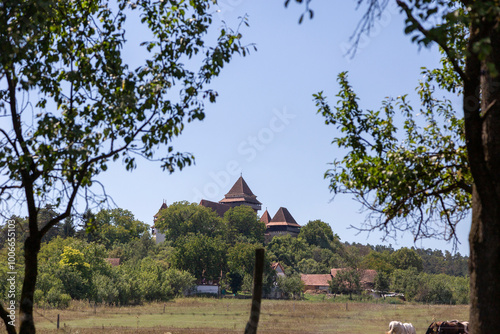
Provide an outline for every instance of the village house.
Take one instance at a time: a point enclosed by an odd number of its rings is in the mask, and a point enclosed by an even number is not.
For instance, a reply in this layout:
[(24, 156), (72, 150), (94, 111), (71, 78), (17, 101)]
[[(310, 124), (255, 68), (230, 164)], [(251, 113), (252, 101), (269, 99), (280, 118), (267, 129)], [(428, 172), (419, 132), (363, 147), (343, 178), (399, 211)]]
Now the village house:
[(301, 280), (303, 281), (304, 285), (304, 291), (321, 291), (328, 292), (329, 290), (329, 283), (332, 279), (332, 276), (329, 274), (301, 274)]
[[(361, 270), (360, 273), (360, 281), (361, 289), (364, 290), (373, 290), (375, 286), (375, 278), (377, 274), (377, 270), (367, 269), (365, 270)], [(336, 277), (337, 273), (346, 268), (333, 268), (335, 269), (331, 269), (330, 275), (333, 277)]]
[[(329, 274), (301, 274), (301, 279), (304, 284), (304, 291), (327, 292), (329, 291), (329, 282), (336, 276), (338, 272), (346, 268), (332, 268)], [(367, 291), (373, 291), (375, 283), (375, 278), (377, 273), (376, 270), (366, 269), (368, 270), (360, 270), (360, 281), (361, 289)]]

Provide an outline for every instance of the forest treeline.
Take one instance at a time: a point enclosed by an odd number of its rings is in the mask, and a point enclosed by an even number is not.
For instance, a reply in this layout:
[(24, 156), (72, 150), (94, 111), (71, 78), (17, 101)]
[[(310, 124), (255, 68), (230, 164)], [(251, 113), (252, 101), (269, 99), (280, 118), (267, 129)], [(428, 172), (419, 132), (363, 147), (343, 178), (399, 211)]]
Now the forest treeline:
[[(53, 307), (67, 307), (72, 298), (92, 302), (121, 305), (138, 304), (147, 301), (167, 301), (179, 295), (199, 282), (218, 281), (225, 292), (234, 293), (251, 290), (255, 248), (266, 247), (264, 281), (265, 293), (276, 287), (288, 295), (299, 294), (304, 288), (299, 274), (328, 274), (332, 268), (344, 268), (357, 271), (364, 269), (376, 269), (375, 290), (403, 293), (407, 300), (430, 303), (468, 303), (469, 281), (467, 274), (468, 258), (459, 254), (444, 253), (439, 250), (407, 248), (395, 249), (390, 246), (353, 244), (343, 242), (324, 221), (312, 220), (303, 226), (297, 239), (287, 235), (275, 237), (268, 244), (264, 244), (265, 226), (251, 208), (243, 206), (232, 208), (222, 218), (209, 208), (186, 202), (178, 202), (159, 212), (155, 225), (158, 230), (165, 234), (166, 241), (157, 244), (151, 234), (150, 226), (136, 219), (130, 211), (123, 209), (106, 209), (95, 213), (87, 212), (80, 218), (69, 218), (59, 224), (45, 235), (39, 256), (39, 272), (35, 294), (35, 304)], [(21, 288), (24, 267), (23, 250), (27, 227), (27, 218), (12, 217), (16, 222), (16, 265), (18, 292)], [(0, 230), (0, 258), (7, 258), (7, 225)], [(39, 210), (40, 221), (42, 225), (57, 213), (49, 207)], [(278, 261), (284, 269), (286, 277), (278, 277), (270, 265)], [(5, 281), (9, 271), (6, 261), (0, 261), (0, 280)], [(358, 283), (353, 285), (348, 293), (363, 294)], [(6, 285), (0, 285), (0, 298), (6, 298)], [(119, 259), (119, 265), (112, 266), (110, 259)]]

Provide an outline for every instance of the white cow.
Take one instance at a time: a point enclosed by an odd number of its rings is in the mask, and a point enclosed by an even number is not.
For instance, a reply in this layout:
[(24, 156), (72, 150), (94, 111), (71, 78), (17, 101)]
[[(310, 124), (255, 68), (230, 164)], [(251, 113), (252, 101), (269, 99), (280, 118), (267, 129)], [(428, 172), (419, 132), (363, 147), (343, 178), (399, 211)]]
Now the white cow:
[(387, 334), (406, 334), (405, 328), (403, 324), (401, 322), (397, 321), (391, 321), (389, 325), (389, 332), (388, 330)]
[(405, 329), (406, 333), (407, 334), (416, 334), (416, 330), (414, 326), (410, 323), (404, 323), (403, 325)]

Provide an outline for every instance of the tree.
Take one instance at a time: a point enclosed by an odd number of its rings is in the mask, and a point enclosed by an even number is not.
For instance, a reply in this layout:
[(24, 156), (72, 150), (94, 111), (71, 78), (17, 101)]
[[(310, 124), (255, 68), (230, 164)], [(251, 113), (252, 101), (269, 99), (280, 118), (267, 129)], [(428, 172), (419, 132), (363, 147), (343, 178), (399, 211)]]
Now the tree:
[(231, 292), (235, 295), (240, 291), (244, 282), (244, 280), (245, 274), (243, 270), (233, 270), (229, 272), (228, 272), (226, 276), (228, 280), (229, 287), (231, 288)]
[(312, 254), (312, 247), (307, 244), (304, 239), (299, 238), (295, 238), (287, 234), (282, 236), (275, 236), (267, 246), (266, 248), (272, 261), (279, 262), (284, 266), (289, 267), (296, 268), (299, 261), (304, 258), (310, 258)]
[(97, 239), (109, 249), (115, 243), (125, 244), (137, 239), (139, 239), (145, 234), (149, 235), (149, 225), (135, 219), (134, 215), (130, 211), (118, 208), (114, 209), (104, 209), (98, 212), (94, 217), (91, 223), (91, 225), (95, 227), (92, 231), (93, 235), (87, 234), (91, 239)]
[(399, 269), (395, 270), (391, 275), (391, 279), (390, 290), (395, 292), (404, 293), (404, 295), (407, 300), (411, 300), (417, 295), (422, 284), (422, 276), (417, 272), (416, 268), (412, 267), (405, 270)]
[[(444, 221), (453, 229), (453, 214), (461, 213), (462, 207), (453, 205), (445, 210), (439, 196), (445, 194), (448, 189), (439, 187), (447, 180), (456, 181), (448, 186), (452, 188), (452, 199), (460, 200), (457, 204), (466, 203), (467, 196), (471, 193), (472, 223), (469, 237), (470, 251), (470, 259), (469, 270), (471, 281), (470, 329), (472, 333), (485, 333), (495, 326), (496, 319), (500, 311), (500, 248), (498, 241), (500, 234), (500, 211), (497, 206), (500, 201), (500, 137), (500, 104), (497, 99), (500, 93), (499, 75), (500, 71), (500, 9), (498, 2), (490, 0), (413, 1), (395, 0), (406, 19), (405, 33), (412, 35), (412, 41), (424, 46), (438, 45), (445, 56), (444, 71), (450, 73), (440, 83), (445, 89), (458, 91), (463, 97), (461, 115), (453, 118), (462, 123), (455, 138), (459, 138), (463, 128), (463, 141), (466, 147), (467, 165), (461, 157), (463, 150), (461, 146), (451, 161), (460, 162), (455, 166), (450, 165), (447, 179), (441, 177), (435, 180), (435, 187), (427, 188), (430, 193), (434, 192), (443, 216), (437, 218)], [(369, 33), (374, 26), (376, 18), (380, 16), (389, 2), (385, 0), (359, 0), (358, 5), (366, 3), (368, 8), (357, 27), (355, 34), (354, 51), (362, 33)], [(415, 225), (409, 225), (404, 229), (412, 229), (416, 232), (426, 231), (428, 221), (424, 219)], [(406, 217), (409, 211), (399, 211), (396, 207), (388, 217)], [(464, 186), (460, 186), (462, 179), (467, 182), (469, 173), (473, 182)], [(419, 217), (419, 210), (426, 210), (415, 202), (414, 210)], [(436, 113), (442, 104), (430, 105)], [(380, 197), (378, 202), (382, 204), (387, 197)], [(429, 169), (430, 175), (435, 175), (434, 167)], [(439, 163), (449, 162), (439, 156)], [(391, 133), (391, 128), (386, 126), (386, 132)], [(428, 180), (425, 175), (421, 175), (424, 180)], [(395, 185), (399, 190), (398, 183), (390, 183)]]
[[(228, 270), (227, 277), (229, 281), (229, 285), (233, 294), (237, 294), (241, 289), (245, 275), (252, 275), (255, 264), (255, 250), (261, 246), (244, 243), (238, 243), (227, 250), (227, 262)], [(266, 266), (270, 266), (268, 262), (263, 265)]]
[[(238, 243), (231, 247), (227, 251), (227, 262), (229, 271), (235, 271), (233, 272), (241, 271), (248, 274), (253, 275), (255, 263), (255, 252), (257, 248), (262, 248), (257, 244)], [(264, 263), (265, 268), (270, 267), (270, 264), (266, 256), (265, 261), (266, 259), (265, 265)], [(265, 273), (269, 271), (265, 269)]]
[(395, 269), (403, 269), (403, 270), (411, 268), (415, 268), (418, 272), (422, 271), (423, 267), (423, 262), (421, 257), (417, 253), (414, 249), (410, 249), (406, 247), (399, 249), (391, 254), (391, 262)]
[[(438, 236), (448, 231), (444, 238), (449, 240), (455, 237), (456, 226), (469, 213), (472, 182), (465, 152), (463, 122), (457, 117), (450, 101), (440, 101), (433, 97), (434, 75), (428, 75), (426, 81), (421, 83), (418, 89), (423, 103), (418, 113), (425, 119), (420, 120), (413, 115), (414, 111), (406, 96), (385, 100), (380, 111), (361, 110), (358, 105), (358, 98), (349, 84), (346, 73), (341, 73), (338, 78), (342, 90), (337, 95), (340, 99), (333, 112), (322, 93), (315, 94), (319, 110), (326, 119), (326, 123), (337, 125), (343, 135), (332, 140), (340, 148), (350, 150), (343, 158), (332, 163), (334, 167), (326, 172), (325, 177), (330, 179), (330, 188), (333, 192), (351, 194), (370, 212), (367, 220), (368, 230), (381, 229), (388, 234), (395, 233), (399, 230), (411, 229), (416, 239), (424, 237)], [(395, 109), (399, 109), (404, 119), (403, 134), (399, 134), (395, 121)], [(420, 123), (427, 124), (422, 129)], [(447, 120), (442, 127), (443, 120)]]
[[(96, 195), (101, 184), (95, 178), (107, 169), (111, 162), (121, 159), (127, 170), (134, 170), (137, 156), (161, 161), (162, 168), (171, 172), (192, 163), (192, 155), (173, 151), (172, 139), (182, 133), (185, 123), (204, 119), (204, 100), (215, 102), (217, 93), (206, 87), (235, 53), (247, 54), (248, 48), (240, 44), (240, 32), (222, 27), (212, 46), (203, 40), (212, 29), (212, 1), (196, 0), (187, 2), (141, 0), (136, 2), (120, 0), (111, 9), (105, 1), (95, 0), (80, 2), (66, 0), (28, 1), (5, 0), (0, 7), (0, 112), (11, 124), (2, 123), (0, 145), (0, 172), (4, 177), (0, 186), (0, 200), (4, 203), (24, 203), (28, 217), (29, 235), (24, 244), (26, 270), (20, 298), (19, 333), (34, 333), (33, 302), (38, 267), (37, 258), (41, 240), (52, 228), (71, 214), (79, 197), (83, 206), (100, 205), (106, 194)], [(126, 18), (138, 14), (145, 29), (145, 41), (139, 46), (130, 46), (143, 50), (146, 58), (140, 66), (134, 68), (123, 60), (122, 53), (127, 41)], [(49, 203), (58, 214), (39, 227), (38, 212)], [(7, 323), (7, 312), (1, 306), (0, 317)], [(7, 324), (8, 332), (14, 334), (15, 328)]]
[(188, 272), (175, 269), (169, 269), (164, 273), (165, 280), (165, 284), (169, 285), (171, 289), (173, 297), (181, 296), (188, 290), (192, 288), (195, 284), (195, 277)]
[(302, 274), (322, 274), (328, 271), (328, 268), (323, 267), (320, 263), (319, 263), (313, 259), (310, 259), (304, 258), (297, 263), (297, 271)]
[(165, 234), (165, 238), (175, 243), (179, 237), (185, 236), (188, 234), (203, 234), (210, 237), (220, 236), (225, 234), (224, 226), (220, 218), (212, 209), (193, 203), (189, 203), (184, 201), (174, 203), (167, 208), (162, 210), (154, 226), (161, 232)]
[(361, 278), (361, 274), (359, 270), (354, 268), (347, 268), (338, 270), (336, 274), (329, 283), (330, 285), (330, 290), (333, 292), (338, 292), (349, 293), (351, 300), (352, 298), (352, 293), (358, 293), (361, 289), (361, 284), (360, 280)]
[(338, 236), (334, 235), (330, 225), (320, 220), (309, 221), (309, 222), (301, 228), (299, 236), (305, 239), (308, 244), (320, 247), (325, 248), (331, 249), (333, 247), (329, 244), (333, 242), (335, 237), (338, 242)]
[(378, 271), (375, 277), (375, 281), (374, 286), (375, 290), (382, 291), (389, 291), (390, 283), (390, 276), (387, 271)]
[(292, 296), (294, 298), (302, 293), (304, 289), (304, 283), (301, 278), (297, 273), (292, 275), (284, 276), (279, 276), (277, 281), (277, 285), (280, 290), (288, 297)]
[(187, 271), (193, 275), (198, 279), (212, 280), (221, 278), (221, 274), (227, 271), (227, 250), (228, 246), (221, 237), (212, 238), (202, 234), (190, 235), (179, 239), (178, 245), (175, 250), (174, 262), (174, 266), (178, 269)]
[(224, 215), (223, 220), (228, 231), (228, 239), (230, 243), (235, 243), (238, 239), (252, 242), (263, 243), (265, 230), (266, 228), (264, 223), (260, 221), (255, 212), (251, 207), (243, 205), (229, 209)]
[(390, 272), (394, 270), (394, 268), (391, 259), (391, 254), (387, 251), (381, 252), (371, 251), (370, 253), (363, 257), (362, 264), (361, 262), (361, 267), (375, 270), (378, 272)]

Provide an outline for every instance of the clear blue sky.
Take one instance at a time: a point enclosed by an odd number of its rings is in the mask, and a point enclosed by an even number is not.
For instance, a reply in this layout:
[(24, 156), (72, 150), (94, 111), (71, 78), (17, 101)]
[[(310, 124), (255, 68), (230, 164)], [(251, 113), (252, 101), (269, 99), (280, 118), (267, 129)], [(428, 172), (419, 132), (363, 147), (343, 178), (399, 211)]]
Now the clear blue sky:
[[(328, 163), (341, 154), (330, 142), (337, 133), (334, 127), (325, 125), (321, 116), (317, 114), (311, 95), (323, 89), (333, 105), (338, 88), (336, 77), (339, 72), (348, 70), (351, 83), (365, 108), (378, 109), (384, 97), (408, 94), (417, 102), (414, 91), (419, 79), (421, 66), (438, 67), (439, 56), (437, 48), (419, 50), (403, 32), (403, 18), (394, 7), (390, 8), (371, 36), (365, 37), (354, 59), (344, 56), (351, 35), (362, 14), (361, 10), (355, 11), (355, 1), (314, 0), (311, 4), (315, 14), (313, 21), (306, 18), (300, 26), (297, 20), (304, 9), (292, 2), (289, 9), (284, 9), (283, 0), (220, 0), (221, 11), (214, 17), (235, 27), (238, 17), (248, 14), (250, 27), (242, 30), (246, 43), (256, 43), (258, 50), (245, 57), (235, 57), (211, 86), (220, 94), (216, 104), (207, 105), (205, 121), (187, 125), (183, 134), (175, 142), (176, 150), (194, 153), (197, 164), (171, 174), (162, 171), (157, 163), (139, 161), (138, 169), (131, 173), (124, 171), (122, 166), (113, 166), (101, 179), (117, 205), (133, 212), (137, 219), (152, 225), (153, 216), (165, 199), (169, 203), (184, 200), (197, 203), (202, 198), (215, 201), (221, 200), (241, 173), (254, 193), (263, 204), (263, 211), (266, 207), (272, 216), (282, 206), (287, 208), (300, 225), (305, 225), (309, 220), (320, 219), (328, 223), (343, 241), (391, 245), (396, 248), (407, 246), (453, 250), (450, 243), (433, 240), (414, 243), (411, 233), (400, 234), (396, 240), (381, 241), (383, 234), (377, 233), (355, 235), (356, 231), (347, 228), (351, 225), (361, 226), (367, 213), (360, 213), (360, 205), (347, 195), (337, 195), (333, 201), (323, 174), (329, 168)], [(469, 219), (460, 224), (458, 232), (461, 243), (458, 250), (462, 254), (468, 254), (468, 234), (470, 223)], [(136, 38), (140, 38), (140, 29), (137, 29)]]

